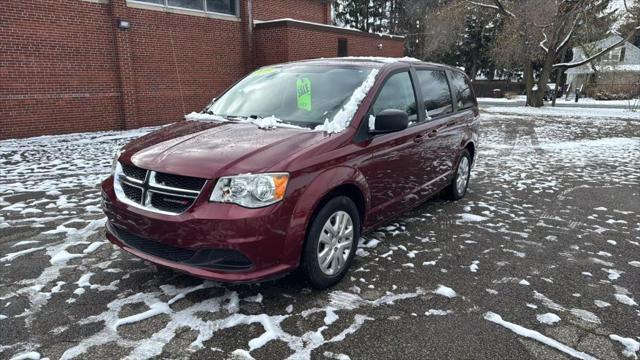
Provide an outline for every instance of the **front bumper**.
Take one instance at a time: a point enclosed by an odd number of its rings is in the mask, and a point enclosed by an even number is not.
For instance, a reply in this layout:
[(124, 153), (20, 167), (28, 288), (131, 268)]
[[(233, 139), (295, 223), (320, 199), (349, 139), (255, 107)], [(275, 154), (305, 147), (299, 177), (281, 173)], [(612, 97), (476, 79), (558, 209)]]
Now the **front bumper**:
[(113, 181), (110, 177), (102, 185), (103, 210), (107, 216), (107, 236), (108, 240), (130, 253), (145, 260), (202, 278), (225, 282), (257, 282), (281, 276), (293, 270), (299, 262), (299, 257), (286, 256), (291, 252), (284, 251), (287, 239), (296, 236), (288, 231), (291, 210), (286, 202), (259, 209), (248, 209), (229, 204), (210, 204), (207, 199), (198, 199), (190, 209), (179, 215), (165, 215), (130, 206), (117, 200), (113, 187)]

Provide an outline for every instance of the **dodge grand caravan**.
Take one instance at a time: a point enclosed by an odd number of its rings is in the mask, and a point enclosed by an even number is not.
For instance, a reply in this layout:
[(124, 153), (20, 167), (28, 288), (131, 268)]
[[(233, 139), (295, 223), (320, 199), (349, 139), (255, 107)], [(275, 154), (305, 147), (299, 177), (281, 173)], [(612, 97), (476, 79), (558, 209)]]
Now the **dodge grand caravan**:
[(369, 58), (341, 58), (304, 61), (271, 66), (258, 69), (228, 89), (201, 112), (188, 115), (187, 119), (153, 132), (126, 145), (115, 157), (112, 176), (102, 183), (103, 208), (107, 216), (107, 238), (122, 249), (148, 261), (199, 277), (226, 282), (256, 282), (281, 276), (300, 267), (314, 287), (325, 288), (337, 283), (345, 274), (352, 260), (361, 234), (378, 226), (441, 191), (454, 200), (465, 196), (478, 141), (478, 106), (468, 78), (455, 68), (407, 59)]

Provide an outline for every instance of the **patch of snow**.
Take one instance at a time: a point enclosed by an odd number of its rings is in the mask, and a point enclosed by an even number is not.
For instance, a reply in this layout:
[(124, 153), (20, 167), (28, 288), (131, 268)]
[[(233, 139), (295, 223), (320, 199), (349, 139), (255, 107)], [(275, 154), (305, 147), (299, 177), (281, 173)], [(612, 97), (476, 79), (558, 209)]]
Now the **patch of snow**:
[(603, 118), (614, 119), (639, 118), (638, 114), (626, 109), (604, 108), (591, 108), (569, 107), (545, 107), (539, 108), (531, 107), (489, 106), (482, 109), (485, 113), (496, 114), (504, 114), (524, 116), (550, 116), (558, 118), (575, 118), (584, 119)]
[(30, 240), (24, 240), (26, 241), (21, 241), (11, 246), (12, 247), (16, 247), (24, 245), (36, 243), (40, 243), (40, 241)]
[(16, 355), (9, 360), (40, 360), (41, 358), (41, 354), (35, 351), (30, 351), (28, 352), (24, 352)]
[(531, 284), (527, 281), (528, 280), (523, 279), (519, 282), (520, 285), (527, 286)]
[(438, 316), (442, 316), (450, 314), (454, 313), (453, 312), (452, 310), (444, 310), (434, 309), (430, 309), (424, 314), (427, 316), (431, 316), (433, 315)]
[(588, 354), (583, 352), (580, 352), (566, 345), (559, 342), (536, 331), (528, 329), (519, 325), (503, 320), (501, 316), (492, 312), (487, 312), (484, 316), (485, 319), (504, 327), (519, 335), (535, 340), (573, 357), (584, 360), (595, 360), (597, 359)]
[(82, 257), (85, 255), (83, 254), (72, 254), (67, 251), (63, 249), (58, 252), (51, 257), (50, 262), (53, 265), (61, 265), (65, 264), (70, 260), (75, 258)]
[(226, 122), (230, 122), (226, 118), (216, 115), (204, 113), (196, 112), (192, 112), (184, 116), (185, 120), (190, 121), (207, 121)]
[(475, 273), (476, 271), (477, 273), (479, 266), (478, 268), (479, 261), (473, 261), (471, 265), (469, 267), (470, 271)]
[(548, 325), (552, 325), (558, 322), (562, 319), (558, 315), (551, 313), (546, 313), (544, 314), (539, 314), (535, 317), (539, 322)]
[(615, 266), (614, 265), (613, 263), (606, 261), (593, 257), (591, 257), (590, 260), (595, 263), (601, 265), (611, 267)]
[(330, 325), (332, 324), (339, 319), (338, 315), (335, 313), (335, 309), (331, 308), (333, 307), (328, 307), (326, 311), (326, 314), (324, 320), (325, 325)]
[(603, 308), (611, 306), (611, 304), (607, 302), (600, 300), (594, 300), (594, 303), (597, 307), (602, 308)]
[(443, 285), (439, 285), (437, 289), (433, 292), (436, 294), (449, 298), (453, 298), (457, 296), (457, 293), (452, 289)]
[(623, 351), (623, 355), (627, 357), (633, 357), (634, 359), (638, 359), (637, 352), (640, 351), (640, 343), (632, 338), (626, 338), (618, 335), (612, 334), (609, 335), (610, 339), (618, 342), (622, 344), (625, 348)]
[(350, 360), (350, 358), (348, 355), (344, 354), (336, 354), (332, 352), (328, 351), (326, 351), (322, 354), (327, 358), (338, 360)]
[(503, 252), (513, 253), (516, 256), (522, 258), (526, 257), (526, 254), (522, 252), (517, 251), (510, 249), (502, 249)]
[(374, 115), (370, 115), (368, 119), (368, 126), (370, 131), (374, 131), (375, 129), (375, 119), (376, 119)]
[(614, 294), (614, 298), (615, 297), (617, 301), (626, 305), (632, 306), (636, 306), (638, 305), (634, 299), (624, 294), (620, 294), (616, 293), (618, 294)]
[(544, 295), (536, 291), (534, 291), (534, 298), (541, 301), (544, 305), (550, 309), (563, 312), (567, 309), (561, 305), (558, 304)]
[(594, 314), (593, 313), (586, 310), (580, 309), (575, 309), (575, 308), (570, 310), (570, 313), (584, 321), (589, 322), (600, 324), (600, 319)]
[(36, 248), (31, 248), (12, 253), (9, 253), (0, 259), (0, 262), (12, 261), (14, 259), (24, 255), (44, 249), (46, 247), (34, 247)]
[(467, 213), (463, 213), (465, 214), (459, 214), (457, 215), (461, 217), (460, 221), (469, 222), (481, 222), (487, 220), (488, 218), (473, 214)]
[(622, 271), (617, 270), (613, 269), (608, 269), (602, 268), (601, 270), (608, 273), (608, 278), (611, 280), (616, 280), (620, 278), (621, 274), (625, 273)]

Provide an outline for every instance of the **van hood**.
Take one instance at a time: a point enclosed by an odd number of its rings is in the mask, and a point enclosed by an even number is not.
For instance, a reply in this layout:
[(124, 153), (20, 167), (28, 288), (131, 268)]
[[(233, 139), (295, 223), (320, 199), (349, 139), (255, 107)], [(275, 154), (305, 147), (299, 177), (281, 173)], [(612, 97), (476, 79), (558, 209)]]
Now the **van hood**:
[(273, 165), (286, 163), (287, 158), (293, 158), (302, 150), (325, 138), (326, 134), (305, 129), (278, 128), (274, 129), (260, 129), (255, 125), (247, 123), (190, 121), (183, 121), (163, 128), (134, 141), (125, 147), (124, 158), (129, 158), (135, 166), (161, 172), (211, 179), (221, 176), (269, 171), (287, 171), (287, 169), (273, 169)]

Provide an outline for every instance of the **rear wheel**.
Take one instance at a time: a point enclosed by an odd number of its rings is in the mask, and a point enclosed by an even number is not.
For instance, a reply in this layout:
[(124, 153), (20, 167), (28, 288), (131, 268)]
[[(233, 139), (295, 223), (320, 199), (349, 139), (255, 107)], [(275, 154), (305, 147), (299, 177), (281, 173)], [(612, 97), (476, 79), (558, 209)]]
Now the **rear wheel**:
[(471, 157), (469, 152), (466, 148), (462, 153), (457, 165), (454, 176), (451, 183), (445, 190), (447, 197), (453, 200), (458, 200), (465, 196), (468, 187), (470, 175), (471, 167)]
[(311, 223), (303, 251), (302, 269), (313, 287), (323, 289), (332, 286), (341, 280), (346, 273), (354, 255), (360, 234), (360, 220), (357, 208), (350, 198), (343, 196), (338, 196), (327, 202), (315, 216)]

